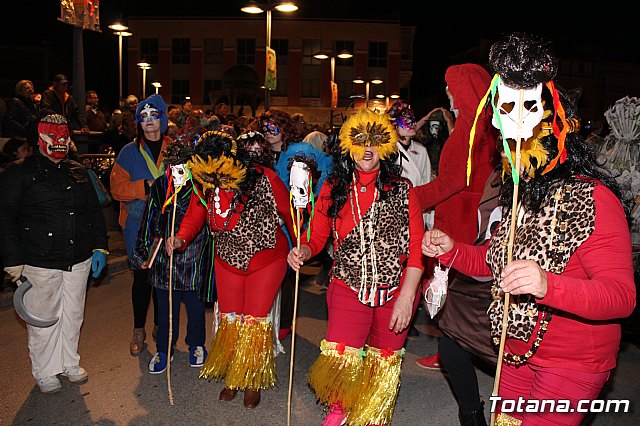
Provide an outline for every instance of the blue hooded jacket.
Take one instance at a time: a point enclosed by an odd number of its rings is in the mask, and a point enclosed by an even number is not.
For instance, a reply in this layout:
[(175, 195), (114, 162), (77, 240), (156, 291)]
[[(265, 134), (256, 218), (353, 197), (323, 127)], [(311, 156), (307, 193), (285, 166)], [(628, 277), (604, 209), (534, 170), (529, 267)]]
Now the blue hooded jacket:
[(168, 127), (167, 104), (159, 94), (154, 94), (139, 103), (136, 110), (136, 120), (139, 124), (141, 121), (140, 115), (144, 106), (148, 104), (158, 110), (160, 114), (159, 118), (161, 122), (161, 133), (164, 134), (166, 133)]

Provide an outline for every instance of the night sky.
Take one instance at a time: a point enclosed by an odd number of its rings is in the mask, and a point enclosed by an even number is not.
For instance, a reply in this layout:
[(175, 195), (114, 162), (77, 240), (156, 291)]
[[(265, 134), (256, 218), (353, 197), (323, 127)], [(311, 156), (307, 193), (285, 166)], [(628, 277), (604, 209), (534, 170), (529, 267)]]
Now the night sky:
[[(411, 101), (418, 110), (447, 102), (443, 92), (445, 70), (448, 65), (465, 62), (486, 63), (486, 54), (478, 56), (478, 40), (487, 40), (489, 44), (508, 32), (517, 30), (537, 34), (551, 41), (558, 57), (567, 57), (640, 63), (640, 39), (635, 14), (629, 13), (623, 2), (609, 1), (607, 10), (589, 10), (581, 7), (563, 12), (551, 8), (550, 3), (531, 3), (531, 7), (536, 7), (536, 13), (522, 14), (505, 15), (497, 12), (508, 3), (482, 2), (472, 10), (461, 4), (397, 0), (378, 1), (308, 0), (296, 2), (301, 8), (294, 14), (300, 18), (339, 19), (394, 19), (416, 27), (414, 50), (414, 72), (410, 93)], [(126, 0), (102, 0), (100, 4), (103, 32), (84, 31), (86, 90), (95, 89), (101, 96), (101, 104), (114, 107), (117, 99), (117, 46), (117, 39), (108, 28), (109, 24), (120, 18), (124, 20), (131, 16), (185, 16), (216, 17), (249, 16), (239, 11), (244, 1), (200, 1), (153, 2)], [(0, 25), (0, 39), (4, 45), (35, 46), (50, 45), (55, 47), (56, 56), (51, 74), (62, 72), (71, 75), (72, 65), (72, 27), (56, 20), (60, 12), (59, 2), (55, 0), (25, 0), (21, 1), (3, 1), (2, 25)], [(28, 78), (45, 84), (50, 76), (10, 75), (0, 70), (4, 79)], [(17, 59), (0, 57), (0, 64)], [(12, 89), (0, 96), (12, 96)], [(10, 69), (20, 71), (20, 67), (14, 66)], [(455, 16), (463, 11), (468, 11), (462, 16)], [(275, 12), (273, 16), (277, 21), (279, 13)], [(518, 7), (527, 8), (523, 2)], [(8, 91), (6, 83), (2, 91)]]

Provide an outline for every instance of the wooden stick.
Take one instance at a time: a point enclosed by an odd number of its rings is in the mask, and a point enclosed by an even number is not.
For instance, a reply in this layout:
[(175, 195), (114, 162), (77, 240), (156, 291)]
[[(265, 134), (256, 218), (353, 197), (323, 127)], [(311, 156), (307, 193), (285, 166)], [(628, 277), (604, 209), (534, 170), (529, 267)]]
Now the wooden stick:
[[(293, 378), (294, 356), (296, 329), (296, 321), (298, 297), (298, 291), (300, 271), (299, 268), (296, 272), (295, 285), (293, 314), (292, 323), (291, 340), (290, 363), (290, 374), (288, 392), (288, 412), (287, 425), (290, 426), (291, 422), (291, 408), (292, 388)], [(298, 228), (296, 246), (299, 251), (300, 249), (300, 234), (302, 233), (301, 226), (301, 209), (296, 207), (296, 212), (297, 230)]]
[[(167, 384), (169, 400), (171, 406), (174, 406), (171, 384), (170, 371), (171, 373), (171, 360), (172, 338), (173, 331), (172, 316), (172, 279), (173, 269), (174, 251), (172, 249), (170, 257), (169, 280), (169, 332), (167, 356)], [(171, 227), (171, 235), (172, 242), (175, 235), (175, 222), (178, 197), (176, 192), (174, 192), (174, 197)], [(173, 185), (172, 179), (169, 184)]]
[[(510, 292), (505, 292), (502, 323), (501, 336), (497, 361), (497, 365), (493, 388), (492, 392), (492, 396), (498, 396), (505, 344), (508, 326), (508, 318), (510, 303)], [(507, 251), (507, 265), (512, 261), (514, 244), (518, 213), (518, 202), (519, 184), (514, 183), (514, 188), (512, 198), (512, 204), (511, 219)], [(520, 153), (521, 143), (522, 120), (524, 97), (524, 90), (520, 89), (520, 94), (518, 114), (518, 136), (516, 139), (515, 158), (515, 173), (520, 174), (521, 158), (521, 151)], [(495, 426), (495, 420), (496, 414), (494, 410), (491, 414), (490, 426)]]

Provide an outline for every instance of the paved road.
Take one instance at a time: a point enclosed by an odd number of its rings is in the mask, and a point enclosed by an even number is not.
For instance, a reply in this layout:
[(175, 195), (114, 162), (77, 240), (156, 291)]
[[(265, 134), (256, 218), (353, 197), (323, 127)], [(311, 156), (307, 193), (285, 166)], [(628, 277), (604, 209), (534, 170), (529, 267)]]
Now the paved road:
[[(166, 374), (151, 375), (146, 372), (148, 362), (156, 346), (152, 344), (140, 358), (131, 357), (128, 350), (131, 328), (130, 284), (133, 275), (118, 263), (110, 262), (110, 274), (97, 287), (91, 286), (87, 294), (86, 317), (80, 342), (81, 364), (89, 371), (89, 382), (76, 386), (63, 379), (63, 391), (53, 395), (41, 395), (31, 376), (27, 348), (25, 327), (12, 308), (2, 309), (0, 316), (0, 424), (35, 425), (163, 425), (175, 424), (248, 425), (254, 426), (287, 425), (288, 394), (291, 336), (283, 341), (287, 353), (276, 358), (279, 383), (275, 389), (263, 392), (261, 404), (254, 410), (244, 408), (241, 395), (232, 402), (217, 401), (223, 383), (198, 379), (198, 370), (188, 366), (188, 349), (184, 342), (186, 313), (183, 306), (180, 336), (177, 349), (171, 368), (171, 383), (174, 405), (169, 404)], [(457, 425), (457, 407), (444, 374), (417, 368), (415, 359), (436, 350), (438, 331), (427, 321), (425, 312), (421, 310), (417, 326), (421, 335), (408, 340), (401, 387), (394, 417), (394, 425)], [(306, 373), (319, 351), (318, 347), (326, 328), (326, 305), (323, 290), (314, 283), (311, 276), (301, 275), (291, 409), (292, 413), (291, 424), (307, 426), (320, 425), (324, 413), (306, 384)], [(592, 425), (640, 425), (640, 350), (637, 345), (624, 343), (619, 359), (619, 366), (606, 390), (606, 398), (631, 399), (631, 414), (600, 414), (593, 420)], [(493, 385), (493, 377), (479, 370), (481, 395), (487, 400)], [(212, 310), (207, 310), (208, 324), (212, 322)], [(151, 331), (148, 320), (147, 335)]]

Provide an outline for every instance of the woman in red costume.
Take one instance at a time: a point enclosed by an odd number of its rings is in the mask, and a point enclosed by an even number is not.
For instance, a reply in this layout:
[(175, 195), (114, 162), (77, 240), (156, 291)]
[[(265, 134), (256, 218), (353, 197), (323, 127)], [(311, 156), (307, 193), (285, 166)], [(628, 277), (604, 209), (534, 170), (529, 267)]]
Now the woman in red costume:
[[(492, 398), (492, 411), (501, 413), (496, 420), (496, 425), (579, 425), (590, 405), (578, 401), (597, 399), (615, 365), (621, 337), (619, 319), (630, 316), (636, 300), (629, 229), (617, 185), (610, 175), (599, 167), (579, 133), (580, 123), (574, 107), (553, 82), (557, 61), (551, 55), (547, 44), (535, 37), (515, 33), (494, 44), (490, 52), (490, 62), (496, 72), (491, 89), (495, 125), (501, 129), (504, 143), (503, 151), (501, 200), (505, 209), (501, 223), (485, 245), (472, 247), (438, 229), (426, 232), (422, 243), (423, 253), (449, 264), (455, 258), (453, 267), (469, 276), (494, 278), (489, 316), (494, 344), (500, 344), (505, 292), (509, 292), (508, 321), (498, 395)], [(517, 197), (512, 259), (507, 258), (514, 202), (511, 197)], [(521, 168), (516, 169), (516, 138), (523, 139), (520, 145)], [(516, 187), (513, 177), (516, 172), (520, 181)]]
[(321, 190), (316, 206), (309, 242), (291, 250), (288, 257), (289, 265), (296, 271), (307, 260), (323, 250), (328, 237), (334, 237), (334, 263), (327, 295), (328, 323), (326, 338), (321, 344), (321, 353), (309, 372), (309, 382), (319, 400), (331, 408), (322, 425), (340, 425), (344, 420), (350, 425), (382, 425), (391, 423), (400, 382), (401, 366), (407, 332), (419, 300), (416, 294), (422, 271), (420, 241), (424, 228), (422, 216), (409, 181), (400, 177), (400, 168), (396, 165), (398, 137), (388, 115), (361, 109), (344, 122), (339, 135), (342, 154), (337, 154), (334, 170)]
[(260, 403), (260, 390), (275, 386), (277, 380), (273, 348), (272, 325), (267, 317), (287, 269), (288, 242), (279, 222), (280, 216), (291, 232), (293, 226), (289, 205), (289, 194), (283, 183), (271, 169), (254, 164), (244, 150), (238, 151), (235, 139), (227, 133), (211, 131), (202, 135), (196, 147), (196, 153), (188, 163), (194, 180), (199, 183), (202, 191), (194, 196), (175, 238), (167, 243), (168, 250), (184, 248), (206, 224), (215, 237), (215, 262), (214, 266), (220, 314), (218, 328), (206, 361), (200, 372), (200, 378), (225, 380), (225, 386), (220, 395), (220, 400), (229, 401), (235, 398), (238, 390), (244, 390), (244, 407), (253, 408)]

